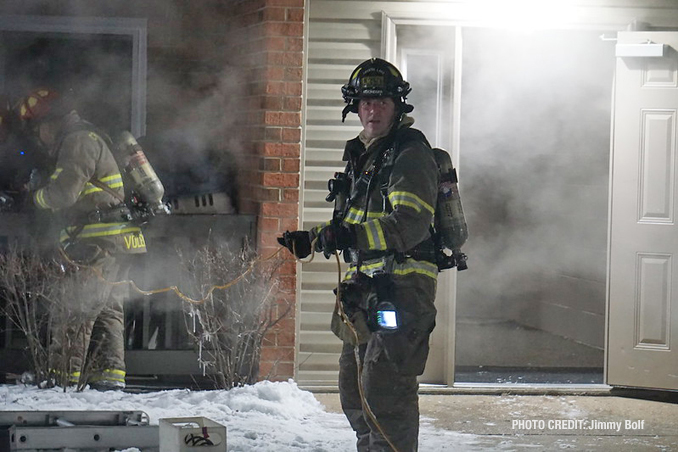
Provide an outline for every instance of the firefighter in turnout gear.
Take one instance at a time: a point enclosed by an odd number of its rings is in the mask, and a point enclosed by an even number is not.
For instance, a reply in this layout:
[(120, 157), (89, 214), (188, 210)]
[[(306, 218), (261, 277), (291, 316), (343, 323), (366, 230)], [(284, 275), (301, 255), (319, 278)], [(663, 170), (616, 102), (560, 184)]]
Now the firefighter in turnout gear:
[[(405, 101), (410, 88), (396, 67), (384, 60), (373, 58), (362, 63), (353, 72), (342, 90), (346, 106), (342, 114), (357, 113), (364, 128), (359, 135), (346, 143), (343, 160), (347, 162), (345, 173), (340, 173), (329, 183), (332, 198), (344, 196), (343, 206), (335, 209), (334, 219), (309, 231), (288, 232), (278, 241), (301, 257), (310, 253), (312, 243), (327, 256), (339, 249), (350, 266), (340, 287), (342, 307), (351, 320), (358, 337), (342, 322), (336, 309), (332, 321), (332, 331), (344, 341), (340, 362), (339, 386), (342, 408), (357, 436), (357, 451), (388, 451), (409, 452), (417, 450), (419, 425), (418, 389), (417, 376), (423, 373), (429, 350), (429, 337), (435, 325), (436, 310), (434, 303), (438, 270), (431, 227), (434, 217), (439, 181), (439, 172), (430, 146), (422, 133), (412, 127), (414, 120), (406, 115), (414, 109)], [(361, 401), (359, 381), (373, 417)], [(360, 363), (353, 352), (358, 346)]]
[[(127, 280), (130, 263), (130, 256), (147, 251), (141, 229), (130, 222), (131, 216), (124, 202), (124, 189), (120, 170), (109, 147), (108, 137), (91, 124), (83, 120), (72, 107), (69, 97), (50, 89), (36, 89), (21, 101), (19, 115), (25, 127), (57, 162), (54, 171), (45, 184), (33, 184), (32, 198), (37, 208), (59, 214), (64, 224), (58, 242), (69, 259), (84, 267), (91, 267), (109, 282)], [(106, 283), (90, 272), (86, 281), (89, 299), (72, 300), (73, 306), (61, 307), (55, 319), (50, 348), (50, 365), (57, 383), (66, 384), (88, 383), (95, 389), (123, 389), (125, 384), (123, 301), (128, 291), (127, 284), (113, 285)]]

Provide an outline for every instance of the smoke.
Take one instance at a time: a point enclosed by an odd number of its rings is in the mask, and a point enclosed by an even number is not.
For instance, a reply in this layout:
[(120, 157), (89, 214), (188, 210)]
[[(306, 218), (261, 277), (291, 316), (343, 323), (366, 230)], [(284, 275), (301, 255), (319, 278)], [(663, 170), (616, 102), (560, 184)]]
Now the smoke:
[[(460, 189), (470, 235), (464, 251), (469, 257), (469, 270), (458, 275), (457, 316), (462, 317), (518, 318), (531, 300), (549, 299), (554, 303), (562, 303), (563, 279), (574, 285), (583, 280), (604, 283), (607, 221), (610, 113), (614, 60), (614, 46), (597, 38), (602, 32), (544, 30), (527, 33), (510, 30), (466, 28), (463, 32), (463, 61), (442, 62), (448, 73), (454, 65), (462, 64), (461, 96)], [(454, 47), (452, 28), (439, 28), (436, 32), (427, 26), (425, 36), (417, 37), (412, 30), (399, 36), (399, 45), (404, 48), (447, 49), (445, 58), (449, 58)], [(431, 90), (418, 91), (419, 86), (415, 83), (410, 98), (415, 106), (413, 116), (432, 142), (435, 130), (420, 109), (435, 106), (435, 99), (425, 97)], [(604, 312), (604, 298), (575, 301), (591, 312)], [(436, 133), (444, 139), (445, 125), (451, 123), (443, 120), (442, 130)], [(435, 72), (435, 67), (427, 66), (419, 72)]]
[[(146, 135), (137, 138), (164, 184), (168, 196), (190, 196), (207, 192), (226, 192), (236, 204), (238, 168), (243, 166), (243, 129), (235, 124), (245, 109), (245, 74), (237, 61), (230, 61), (229, 44), (232, 11), (227, 11), (227, 2), (193, 2), (175, 1), (123, 2), (71, 0), (64, 2), (7, 0), (0, 5), (0, 15), (49, 15), (86, 18), (109, 18), (112, 22), (121, 18), (144, 18), (148, 23), (146, 91)], [(108, 34), (15, 32), (0, 31), (2, 41), (0, 86), (15, 100), (38, 86), (48, 86), (63, 92), (72, 90), (81, 116), (110, 133), (131, 129), (133, 41), (131, 35)], [(182, 239), (162, 237), (149, 233), (146, 237), (150, 253), (138, 260), (133, 279), (145, 290), (177, 284), (178, 273), (172, 269), (177, 257), (174, 249)], [(215, 221), (213, 226), (221, 230), (213, 238), (240, 244), (251, 229)], [(157, 295), (151, 306), (163, 314), (173, 308), (181, 312), (181, 302)], [(190, 232), (203, 231), (208, 235), (212, 232), (202, 222)], [(166, 233), (186, 236), (187, 231), (168, 228)], [(189, 245), (197, 247), (205, 237), (198, 237)], [(225, 283), (215, 276), (215, 284)], [(133, 317), (140, 313), (131, 310)]]
[[(197, 194), (212, 191), (223, 191), (235, 196), (237, 167), (242, 163), (242, 129), (235, 126), (235, 120), (243, 105), (244, 70), (229, 60), (228, 44), (231, 13), (224, 4), (169, 1), (153, 1), (143, 3), (88, 1), (51, 2), (44, 1), (9, 1), (0, 6), (0, 14), (28, 14), (70, 16), (89, 18), (144, 18), (148, 22), (146, 92), (142, 94), (146, 101), (146, 136), (138, 138), (163, 181), (170, 195)], [(123, 34), (53, 33), (2, 31), (4, 73), (0, 75), (1, 86), (14, 99), (18, 99), (36, 87), (45, 86), (64, 92), (72, 91), (81, 116), (110, 133), (131, 129), (133, 45), (132, 36)]]
[(242, 162), (242, 130), (235, 127), (241, 110), (242, 98), (237, 95), (238, 88), (243, 83), (239, 69), (232, 67), (219, 68), (209, 65), (193, 65), (189, 73), (174, 74), (155, 69), (148, 76), (154, 83), (149, 89), (149, 111), (158, 112), (149, 125), (148, 137), (143, 144), (162, 156), (159, 168), (160, 173), (168, 175), (171, 181), (167, 188), (169, 193), (174, 195), (189, 194), (198, 194), (210, 191), (225, 191), (235, 199), (235, 185), (236, 170)]
[[(466, 250), (470, 257), (469, 266), (479, 270), (460, 277), (460, 298), (475, 305), (460, 306), (461, 314), (504, 312), (509, 316), (520, 315), (520, 304), (530, 299), (550, 298), (557, 303), (563, 277), (605, 282), (605, 267), (611, 90), (614, 59), (612, 46), (598, 39), (600, 33), (576, 31), (541, 31), (528, 34), (495, 30), (469, 30), (464, 37), (464, 91), (462, 101), (461, 186), (472, 237)], [(589, 309), (602, 312), (605, 299), (600, 299)]]

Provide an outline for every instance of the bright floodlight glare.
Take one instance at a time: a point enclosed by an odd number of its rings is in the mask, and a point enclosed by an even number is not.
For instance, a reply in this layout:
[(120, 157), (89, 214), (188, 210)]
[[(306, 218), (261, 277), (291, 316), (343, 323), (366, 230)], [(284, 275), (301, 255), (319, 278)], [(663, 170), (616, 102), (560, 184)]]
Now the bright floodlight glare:
[(497, 0), (483, 0), (472, 3), (477, 9), (478, 19), (484, 18), (493, 27), (526, 32), (543, 29), (563, 28), (574, 22), (576, 11), (571, 0), (517, 0), (513, 1)]

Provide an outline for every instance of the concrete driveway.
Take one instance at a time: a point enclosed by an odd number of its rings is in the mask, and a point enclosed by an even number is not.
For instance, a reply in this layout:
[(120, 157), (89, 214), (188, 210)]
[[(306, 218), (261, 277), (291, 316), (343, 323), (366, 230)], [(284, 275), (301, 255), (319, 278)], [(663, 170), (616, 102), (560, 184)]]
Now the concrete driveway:
[[(430, 428), (453, 432), (464, 437), (449, 450), (551, 451), (573, 450), (625, 452), (648, 451), (678, 451), (678, 405), (675, 395), (670, 394), (649, 400), (626, 394), (615, 395), (611, 392), (606, 395), (524, 395), (507, 392), (494, 394), (467, 394), (450, 392), (443, 394), (420, 394), (421, 425), (420, 444)], [(315, 393), (316, 398), (331, 412), (341, 412), (338, 393)]]

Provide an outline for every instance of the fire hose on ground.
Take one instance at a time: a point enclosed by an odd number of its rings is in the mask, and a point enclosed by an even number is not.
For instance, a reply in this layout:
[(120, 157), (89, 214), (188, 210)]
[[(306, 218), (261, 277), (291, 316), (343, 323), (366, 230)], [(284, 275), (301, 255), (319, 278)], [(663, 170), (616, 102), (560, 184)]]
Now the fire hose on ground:
[(252, 261), (244, 272), (234, 279), (222, 285), (212, 285), (209, 289), (204, 297), (200, 299), (194, 299), (185, 294), (175, 285), (157, 289), (147, 290), (139, 288), (133, 280), (109, 281), (104, 277), (100, 270), (94, 267), (77, 263), (70, 259), (61, 246), (59, 249), (60, 253), (67, 263), (77, 267), (89, 269), (101, 280), (107, 284), (114, 286), (123, 285), (128, 285), (135, 291), (140, 294), (147, 296), (162, 293), (173, 292), (181, 299), (191, 304), (199, 305), (204, 304), (215, 290), (224, 290), (234, 285), (251, 272), (257, 264), (270, 260), (277, 256), (284, 248), (280, 248), (269, 256), (264, 258), (258, 258)]
[[(254, 259), (245, 271), (233, 280), (221, 285), (212, 285), (202, 299), (191, 298), (185, 294), (175, 285), (157, 289), (145, 290), (139, 288), (133, 280), (109, 281), (104, 277), (100, 270), (94, 267), (76, 263), (68, 257), (63, 248), (59, 248), (62, 257), (70, 264), (80, 268), (86, 268), (92, 270), (98, 278), (107, 284), (115, 286), (127, 284), (134, 290), (140, 294), (145, 295), (173, 292), (181, 299), (191, 304), (204, 304), (215, 290), (224, 290), (236, 284), (243, 278), (252, 271), (257, 264), (268, 261), (274, 258), (285, 248), (283, 246), (267, 257)], [(362, 361), (360, 357), (357, 331), (343, 309), (343, 305), (341, 301), (341, 266), (338, 254), (335, 250), (334, 255), (336, 259), (338, 280), (335, 303), (339, 314), (342, 320), (348, 327), (356, 339), (356, 345), (354, 349), (354, 354), (357, 366), (357, 374), (359, 393), (363, 410), (394, 452), (398, 451), (378, 421), (365, 396), (362, 381)], [(296, 258), (301, 263), (311, 263), (315, 256), (315, 248), (317, 238), (311, 244), (312, 254), (308, 260)], [(293, 244), (293, 255), (296, 256), (296, 251)]]
[[(337, 265), (337, 269), (338, 281), (335, 301), (337, 309), (342, 321), (346, 324), (355, 338), (356, 345), (354, 348), (354, 354), (357, 366), (357, 375), (359, 392), (362, 406), (364, 411), (394, 452), (398, 452), (398, 450), (387, 435), (378, 421), (368, 402), (364, 393), (362, 381), (362, 361), (360, 357), (358, 333), (353, 324), (346, 314), (343, 308), (343, 304), (341, 300), (341, 274), (341, 266), (338, 253), (334, 250), (334, 254)], [(309, 263), (315, 258), (315, 245), (318, 237), (311, 244), (311, 248), (312, 252), (311, 256), (308, 260), (296, 259), (303, 263)], [(297, 254), (293, 243), (293, 256)]]

